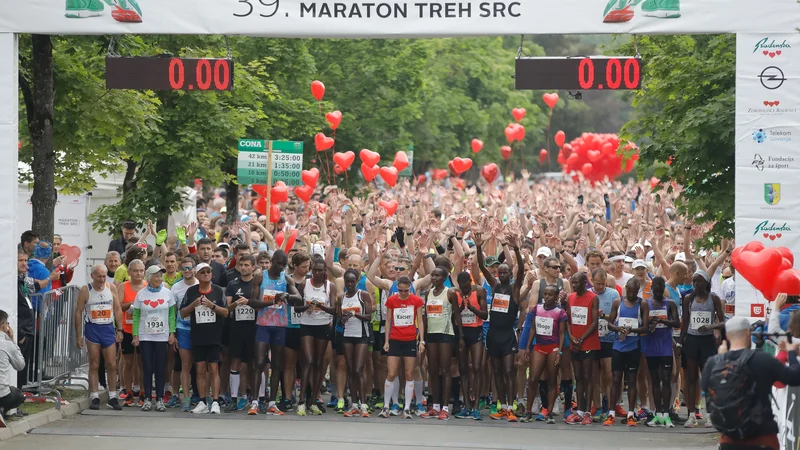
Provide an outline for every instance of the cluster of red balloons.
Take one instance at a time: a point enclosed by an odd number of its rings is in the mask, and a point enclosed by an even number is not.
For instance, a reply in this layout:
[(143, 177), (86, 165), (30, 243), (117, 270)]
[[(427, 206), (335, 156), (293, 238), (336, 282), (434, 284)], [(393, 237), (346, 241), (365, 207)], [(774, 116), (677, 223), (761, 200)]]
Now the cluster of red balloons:
[[(584, 133), (569, 143), (564, 144), (563, 132), (559, 131), (556, 135), (556, 143), (562, 142), (558, 157), (558, 162), (566, 173), (573, 174), (573, 180), (579, 181), (578, 172), (586, 179), (593, 182), (600, 182), (606, 178), (615, 179), (624, 172), (630, 172), (639, 156), (637, 151), (631, 158), (627, 159), (617, 153), (620, 143), (619, 137), (615, 134)], [(630, 150), (635, 147), (631, 144), (626, 144), (625, 150)]]
[(789, 295), (800, 295), (800, 271), (793, 268), (794, 258), (791, 250), (785, 247), (770, 248), (764, 246), (761, 242), (753, 241), (744, 246), (736, 248), (731, 255), (731, 261), (737, 272), (760, 292), (767, 300), (772, 301), (781, 293), (785, 293)]

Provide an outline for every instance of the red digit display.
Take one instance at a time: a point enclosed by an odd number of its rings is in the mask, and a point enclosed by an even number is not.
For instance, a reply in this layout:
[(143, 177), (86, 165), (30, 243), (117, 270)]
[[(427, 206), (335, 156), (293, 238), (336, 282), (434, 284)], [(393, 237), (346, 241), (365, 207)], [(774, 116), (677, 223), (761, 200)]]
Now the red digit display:
[(606, 64), (606, 86), (610, 89), (618, 89), (622, 81), (622, 67), (620, 62), (617, 58), (613, 58), (608, 60)]
[(594, 84), (594, 64), (590, 58), (583, 58), (580, 62), (578, 69), (578, 76), (579, 82), (581, 89), (592, 89)]
[(214, 59), (143, 57), (124, 58), (118, 57), (107, 57), (106, 62), (106, 88), (111, 89), (165, 90), (184, 90), (188, 91), (197, 90), (203, 91), (208, 90), (217, 91), (232, 90), (234, 85), (233, 74), (233, 59)]
[(624, 71), (624, 81), (626, 89), (637, 89), (641, 82), (640, 75), (640, 63), (638, 59), (630, 59), (625, 62)]
[(531, 57), (517, 58), (515, 66), (515, 84), (517, 89), (526, 89), (549, 90), (553, 89), (570, 90), (633, 90), (641, 88), (641, 60), (631, 57), (611, 57), (599, 56), (597, 57)]

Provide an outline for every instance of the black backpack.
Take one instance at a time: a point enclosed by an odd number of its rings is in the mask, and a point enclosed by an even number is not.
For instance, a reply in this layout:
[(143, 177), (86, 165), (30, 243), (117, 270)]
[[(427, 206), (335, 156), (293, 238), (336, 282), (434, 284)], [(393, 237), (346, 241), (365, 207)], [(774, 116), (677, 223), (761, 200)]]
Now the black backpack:
[(766, 423), (765, 418), (772, 416), (771, 411), (764, 411), (769, 405), (763, 405), (756, 394), (756, 384), (747, 366), (755, 351), (750, 349), (741, 351), (737, 356), (729, 353), (712, 358), (708, 363), (713, 364), (706, 394), (709, 416), (715, 428), (724, 435), (739, 440), (750, 439), (763, 434)]

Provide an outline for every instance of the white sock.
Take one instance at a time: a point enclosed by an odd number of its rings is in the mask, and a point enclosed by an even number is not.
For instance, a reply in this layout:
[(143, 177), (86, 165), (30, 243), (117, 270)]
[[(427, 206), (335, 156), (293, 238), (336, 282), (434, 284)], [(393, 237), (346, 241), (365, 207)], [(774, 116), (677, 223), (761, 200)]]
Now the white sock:
[(405, 411), (409, 411), (412, 404), (412, 397), (415, 387), (415, 381), (406, 381), (405, 386)]
[(433, 409), (436, 411), (441, 411), (441, 405), (439, 404), (434, 404)]
[(132, 390), (135, 392), (139, 392), (140, 390), (140, 386), (136, 384), (133, 384), (132, 386)]
[(261, 384), (259, 390), (259, 395), (258, 393), (259, 398), (265, 397), (266, 395), (266, 378), (262, 371), (261, 378)]
[(240, 373), (237, 371), (230, 371), (230, 389), (232, 398), (236, 398), (239, 396), (240, 378)]
[(95, 399), (95, 398), (99, 399), (99, 392), (92, 392), (91, 395), (91, 399)]
[[(396, 377), (392, 384), (392, 397), (393, 401), (399, 405), (399, 392), (400, 386), (399, 381), (399, 377)], [(389, 406), (388, 403), (387, 406)]]
[(276, 406), (276, 402), (274, 401), (270, 401), (268, 407), (269, 408), (275, 407)]
[(628, 417), (633, 417), (633, 411), (628, 411), (627, 416)]
[(424, 381), (414, 381), (414, 390), (415, 400), (417, 404), (422, 404), (423, 402), (423, 391)]
[(504, 403), (501, 404), (501, 408), (502, 410), (506, 410), (508, 409), (508, 405)]
[(109, 399), (117, 398), (117, 392), (114, 390), (110, 390), (108, 394), (109, 395)]
[(614, 418), (615, 418), (615, 413), (613, 409), (612, 408), (609, 412), (609, 417)]
[(446, 406), (443, 406), (442, 410), (445, 412), (449, 412), (449, 410), (448, 406), (444, 405)]
[(389, 408), (391, 404), (391, 394), (392, 396), (394, 382), (387, 379), (385, 382), (384, 389), (384, 408)]
[(172, 388), (171, 383), (167, 382), (165, 384), (165, 391), (172, 391)]

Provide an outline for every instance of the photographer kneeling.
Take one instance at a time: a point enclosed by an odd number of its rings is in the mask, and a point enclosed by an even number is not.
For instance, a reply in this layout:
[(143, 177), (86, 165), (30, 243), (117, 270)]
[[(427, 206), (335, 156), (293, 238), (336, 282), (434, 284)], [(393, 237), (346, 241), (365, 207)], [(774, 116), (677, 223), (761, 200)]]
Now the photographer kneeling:
[(792, 386), (800, 386), (800, 365), (797, 354), (800, 349), (800, 343), (780, 345), (789, 351), (789, 367), (770, 355), (751, 348), (751, 332), (749, 320), (743, 317), (734, 317), (725, 323), (726, 339), (719, 348), (718, 354), (710, 359), (703, 370), (701, 387), (706, 394), (710, 418), (715, 428), (721, 433), (720, 450), (749, 448), (763, 450), (779, 450), (778, 427), (773, 415), (770, 398), (772, 386), (776, 381)]

